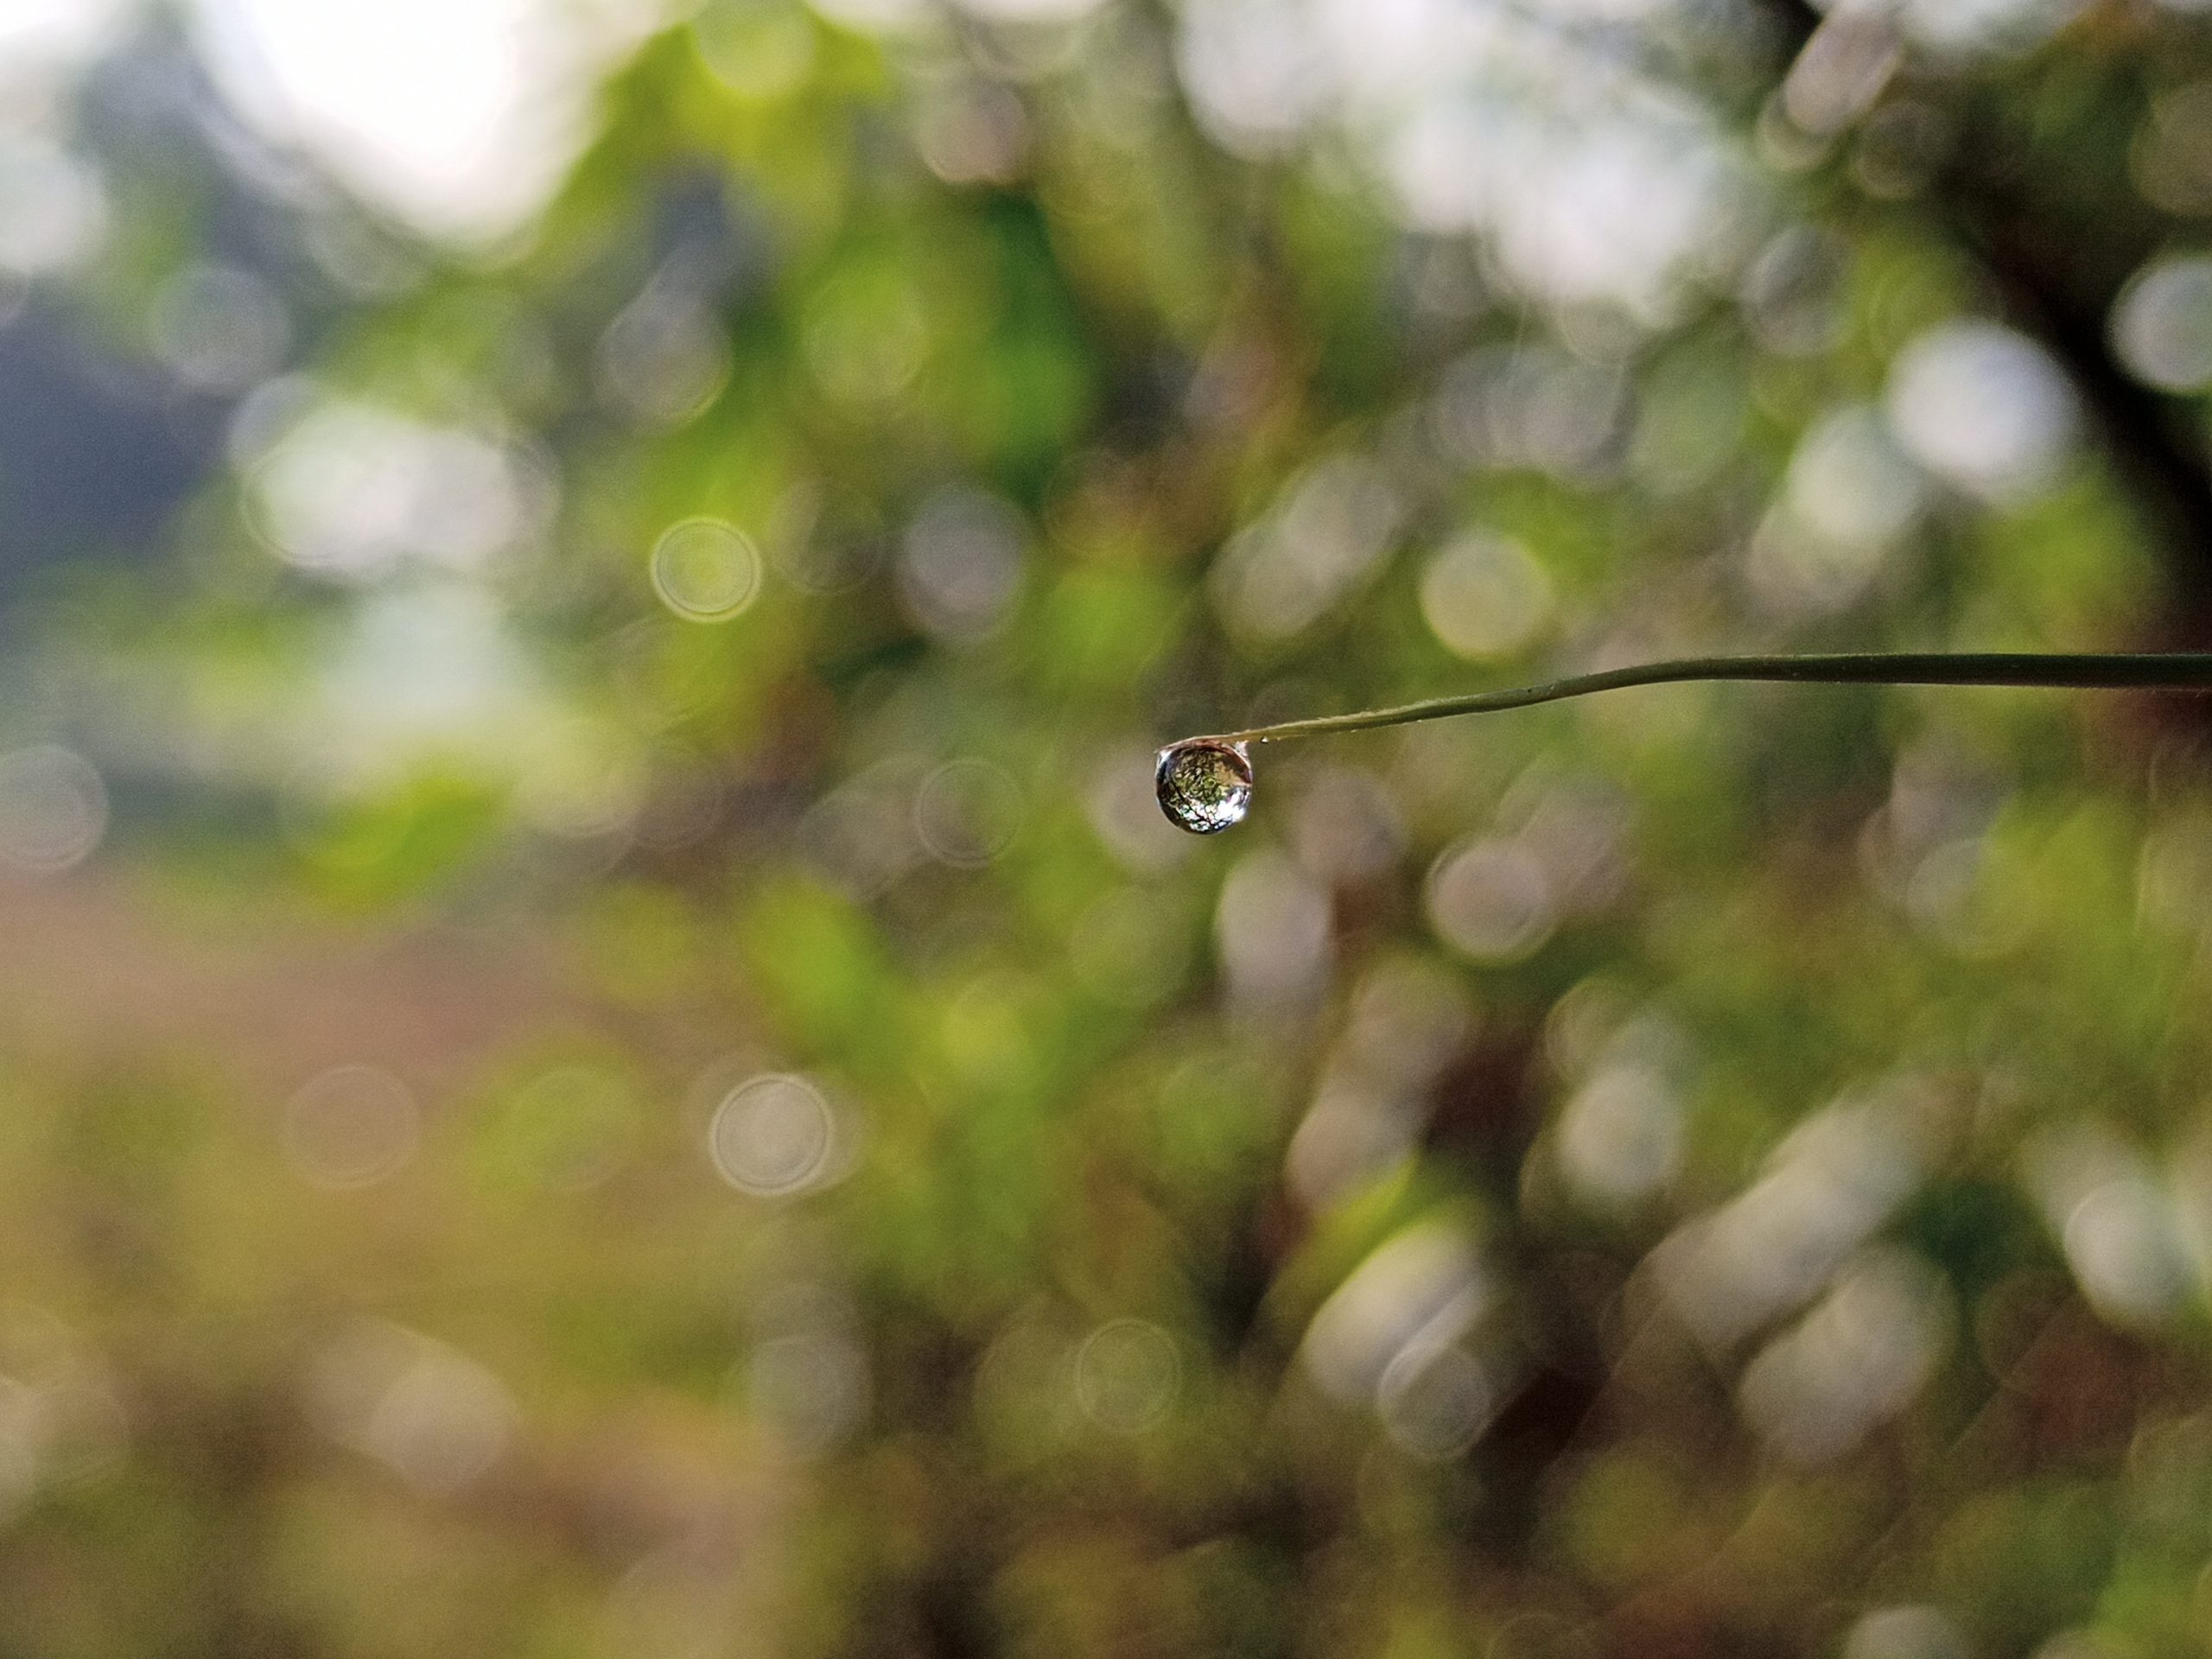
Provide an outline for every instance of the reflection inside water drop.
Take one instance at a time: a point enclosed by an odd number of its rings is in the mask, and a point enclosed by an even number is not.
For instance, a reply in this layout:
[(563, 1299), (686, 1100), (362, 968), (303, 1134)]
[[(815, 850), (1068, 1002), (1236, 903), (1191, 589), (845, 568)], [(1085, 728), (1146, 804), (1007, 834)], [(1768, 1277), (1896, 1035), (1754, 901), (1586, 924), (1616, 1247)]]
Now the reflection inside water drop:
[(1254, 772), (1243, 746), (1211, 738), (1194, 738), (1173, 744), (1160, 751), (1156, 773), (1156, 793), (1163, 812), (1176, 826), (1195, 834), (1214, 834), (1240, 823), (1249, 812)]

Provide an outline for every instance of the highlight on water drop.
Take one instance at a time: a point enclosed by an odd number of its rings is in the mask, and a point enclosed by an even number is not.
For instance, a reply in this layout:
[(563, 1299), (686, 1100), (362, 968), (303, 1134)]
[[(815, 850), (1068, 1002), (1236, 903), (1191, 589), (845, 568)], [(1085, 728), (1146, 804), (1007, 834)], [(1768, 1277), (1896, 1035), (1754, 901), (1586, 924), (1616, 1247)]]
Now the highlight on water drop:
[(1243, 745), (1214, 738), (1192, 738), (1160, 749), (1156, 769), (1156, 794), (1163, 812), (1178, 828), (1199, 835), (1217, 833), (1243, 821), (1249, 810), (1255, 774)]

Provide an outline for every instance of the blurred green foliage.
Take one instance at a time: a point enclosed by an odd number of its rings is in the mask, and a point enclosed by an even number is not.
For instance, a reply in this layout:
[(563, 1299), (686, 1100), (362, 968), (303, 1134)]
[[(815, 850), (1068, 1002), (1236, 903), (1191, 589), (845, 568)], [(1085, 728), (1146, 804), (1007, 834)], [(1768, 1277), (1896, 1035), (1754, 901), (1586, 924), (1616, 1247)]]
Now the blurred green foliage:
[[(1548, 227), (1549, 291), (1497, 225), (1426, 223), (1388, 188), (1370, 110), (1267, 143), (1208, 103), (1199, 13), (1115, 3), (1060, 23), (937, 13), (882, 35), (774, 0), (712, 0), (611, 72), (594, 141), (540, 219), (488, 250), (423, 243), (322, 185), (269, 194), (249, 242), (292, 321), (289, 365), (168, 411), (219, 430), (153, 550), (92, 550), (19, 583), (0, 784), (0, 1655), (1746, 1655), (2141, 1656), (2204, 1651), (2212, 1557), (2212, 1135), (2203, 1117), (2212, 882), (2203, 711), (2186, 701), (1987, 691), (1682, 687), (1262, 753), (1252, 822), (1206, 842), (1176, 838), (1149, 804), (1151, 749), (1172, 737), (1694, 649), (2092, 648), (2205, 643), (2212, 504), (2190, 315), (2144, 314), (2142, 268), (2201, 243), (2160, 145), (2212, 62), (2202, 20), (2120, 0), (1967, 41), (1842, 6), (1469, 7), (1540, 43), (1515, 97), (1605, 137), (1604, 110), (1694, 109), (1722, 208), (1646, 290), (1568, 280), (1643, 236), (1658, 188), (1599, 157)], [(97, 260), (41, 284), (28, 319), (138, 362), (181, 270), (238, 255), (238, 184), (206, 156), (103, 126), (88, 91), (83, 138), (105, 156), (112, 227)], [(1878, 77), (1820, 80), (1858, 19), (1895, 48)], [(671, 525), (727, 524), (720, 567), (656, 558)]]

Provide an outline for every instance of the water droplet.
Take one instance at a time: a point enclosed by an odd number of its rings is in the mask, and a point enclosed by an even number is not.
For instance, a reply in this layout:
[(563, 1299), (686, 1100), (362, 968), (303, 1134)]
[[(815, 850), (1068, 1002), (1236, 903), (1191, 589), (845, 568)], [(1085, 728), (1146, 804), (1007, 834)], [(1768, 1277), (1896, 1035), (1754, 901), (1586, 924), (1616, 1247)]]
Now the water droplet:
[(1214, 834), (1242, 822), (1248, 813), (1253, 785), (1253, 769), (1243, 745), (1216, 739), (1198, 738), (1172, 744), (1159, 753), (1156, 773), (1156, 794), (1164, 814), (1180, 829), (1197, 834)]

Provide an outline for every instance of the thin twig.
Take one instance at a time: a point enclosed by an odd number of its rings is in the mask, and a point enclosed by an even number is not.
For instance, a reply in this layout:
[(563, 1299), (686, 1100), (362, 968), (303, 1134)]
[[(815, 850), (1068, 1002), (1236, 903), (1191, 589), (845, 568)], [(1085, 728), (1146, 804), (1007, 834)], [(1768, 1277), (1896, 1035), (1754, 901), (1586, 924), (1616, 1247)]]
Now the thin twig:
[(1826, 683), (2212, 690), (2212, 653), (1911, 653), (1908, 652), (1726, 657), (1675, 659), (1594, 672), (1532, 685), (1431, 699), (1389, 708), (1311, 718), (1210, 735), (1212, 741), (1247, 744), (1373, 729), (1468, 715), (1498, 712), (1619, 689), (1672, 683), (1732, 681)]

